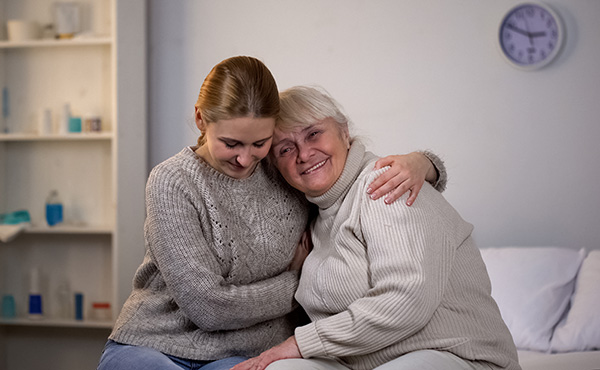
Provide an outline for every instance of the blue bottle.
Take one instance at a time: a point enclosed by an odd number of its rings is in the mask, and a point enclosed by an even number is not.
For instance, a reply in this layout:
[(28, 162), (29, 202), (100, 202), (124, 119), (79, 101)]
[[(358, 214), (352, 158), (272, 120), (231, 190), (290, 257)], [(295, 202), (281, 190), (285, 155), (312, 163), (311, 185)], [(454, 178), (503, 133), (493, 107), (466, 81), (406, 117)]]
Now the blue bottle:
[(49, 226), (53, 226), (62, 222), (63, 220), (63, 206), (61, 201), (56, 190), (50, 191), (50, 193), (46, 201), (46, 220)]

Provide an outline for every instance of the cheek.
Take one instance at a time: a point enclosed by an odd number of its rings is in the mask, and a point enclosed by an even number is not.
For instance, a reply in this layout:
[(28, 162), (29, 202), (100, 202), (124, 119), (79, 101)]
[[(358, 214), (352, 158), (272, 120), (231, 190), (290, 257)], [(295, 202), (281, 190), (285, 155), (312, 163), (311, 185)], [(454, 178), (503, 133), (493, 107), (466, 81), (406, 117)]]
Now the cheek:
[(230, 152), (228, 149), (221, 145), (213, 145), (210, 149), (210, 150), (212, 154), (215, 159), (222, 159), (230, 157)]
[(279, 158), (275, 160), (275, 166), (283, 176), (288, 182), (292, 179), (293, 170), (291, 161), (289, 160)]
[(264, 147), (258, 148), (255, 152), (255, 157), (256, 157), (261, 160), (263, 159), (269, 154), (270, 146), (266, 145), (262, 146)]

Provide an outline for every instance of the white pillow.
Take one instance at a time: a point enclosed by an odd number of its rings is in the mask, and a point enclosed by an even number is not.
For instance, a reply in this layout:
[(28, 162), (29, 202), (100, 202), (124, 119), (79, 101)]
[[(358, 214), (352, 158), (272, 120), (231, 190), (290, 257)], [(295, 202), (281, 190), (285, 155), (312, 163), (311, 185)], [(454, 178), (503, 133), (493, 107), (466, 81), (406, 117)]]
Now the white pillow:
[(499, 307), (501, 314), (511, 333), (517, 348), (540, 351), (548, 351), (553, 330), (562, 316), (570, 300), (574, 287), (574, 281), (586, 251), (554, 247), (504, 247), (482, 249), (481, 252), (489, 274), (492, 286), (492, 295)]
[(571, 307), (567, 315), (556, 328), (551, 343), (551, 350), (559, 352), (568, 351), (573, 351), (596, 350), (600, 349), (600, 250), (592, 250), (588, 255), (583, 262), (579, 273), (575, 287), (575, 291), (571, 300)]

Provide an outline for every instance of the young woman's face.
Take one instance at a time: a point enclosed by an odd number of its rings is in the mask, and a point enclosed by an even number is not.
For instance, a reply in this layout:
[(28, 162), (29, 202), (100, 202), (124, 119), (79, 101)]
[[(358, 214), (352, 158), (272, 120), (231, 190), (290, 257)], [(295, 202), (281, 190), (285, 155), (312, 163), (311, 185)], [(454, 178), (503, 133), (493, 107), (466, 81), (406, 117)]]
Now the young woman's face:
[(198, 127), (202, 130), (206, 138), (206, 142), (196, 152), (215, 169), (233, 178), (244, 179), (251, 175), (259, 162), (266, 157), (271, 146), (275, 122), (275, 118), (263, 118), (241, 117), (232, 119), (222, 120), (212, 123), (205, 124), (201, 120), (197, 120)]
[(349, 135), (347, 130), (342, 130), (332, 118), (327, 119), (308, 126), (296, 128), (286, 132), (275, 128), (272, 152), (275, 165), (289, 184), (306, 194), (310, 196), (318, 196), (323, 194), (332, 187), (342, 173), (347, 157), (349, 145)]

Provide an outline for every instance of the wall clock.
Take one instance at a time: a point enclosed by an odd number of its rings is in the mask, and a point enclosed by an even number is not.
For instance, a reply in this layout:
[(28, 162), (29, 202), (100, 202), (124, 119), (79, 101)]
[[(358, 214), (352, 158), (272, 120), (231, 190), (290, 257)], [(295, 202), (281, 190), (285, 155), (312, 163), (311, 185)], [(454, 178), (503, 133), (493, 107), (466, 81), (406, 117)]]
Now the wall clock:
[(526, 70), (538, 69), (546, 65), (556, 58), (561, 48), (564, 38), (564, 33), (561, 21), (557, 13), (547, 6), (540, 3), (523, 3), (509, 10), (504, 17), (499, 27), (499, 42), (502, 53), (513, 66)]

